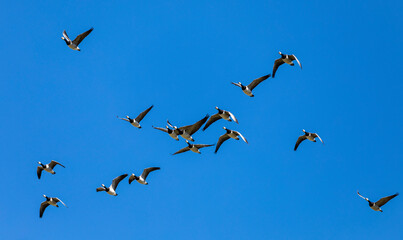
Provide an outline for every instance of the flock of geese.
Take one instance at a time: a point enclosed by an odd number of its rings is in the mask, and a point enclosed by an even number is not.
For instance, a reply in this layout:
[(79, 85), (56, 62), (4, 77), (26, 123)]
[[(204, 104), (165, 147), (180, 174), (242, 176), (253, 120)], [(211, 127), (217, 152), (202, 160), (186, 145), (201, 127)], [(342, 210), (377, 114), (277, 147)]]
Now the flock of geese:
[[(238, 121), (234, 114), (229, 111), (214, 107), (218, 112), (211, 116), (207, 115), (202, 119), (191, 125), (179, 127), (172, 125), (168, 119), (165, 127), (151, 127), (166, 133), (172, 138), (179, 141), (179, 136), (185, 139), (187, 146), (172, 154), (174, 155), (190, 151), (201, 154), (200, 149), (202, 148), (216, 146), (214, 151), (216, 154), (223, 143), (231, 138), (237, 140), (242, 139), (245, 143), (249, 143), (240, 132), (223, 127), (225, 133), (220, 136), (216, 144), (192, 144), (195, 140), (192, 135), (195, 134), (204, 124), (203, 131), (204, 131), (215, 122), (221, 119), (238, 123)], [(295, 55), (284, 54), (280, 52), (281, 57), (275, 60), (272, 73), (258, 78), (254, 80), (248, 85), (244, 85), (240, 82), (236, 83), (230, 82), (234, 85), (240, 87), (245, 94), (250, 97), (254, 97), (253, 90), (261, 83), (270, 77), (274, 78), (277, 71), (280, 66), (285, 63), (293, 67), (295, 60), (302, 69), (302, 65)], [(62, 38), (70, 49), (81, 51), (79, 44), (93, 31), (93, 27), (87, 31), (79, 35), (72, 41), (68, 36), (64, 29)], [(111, 185), (107, 188), (103, 183), (100, 187), (96, 188), (96, 192), (105, 191), (108, 195), (117, 196), (116, 190), (120, 182), (128, 176), (128, 174), (123, 174), (113, 179)], [(139, 184), (148, 185), (147, 178), (150, 173), (160, 169), (159, 167), (151, 167), (143, 170), (141, 176), (137, 176), (133, 173), (129, 178), (127, 183), (131, 184), (135, 179)], [(370, 208), (376, 211), (382, 212), (381, 207), (398, 195), (398, 193), (382, 198), (375, 203), (364, 197), (357, 191), (358, 195), (369, 203)], [(58, 165), (64, 168), (66, 167), (60, 163), (53, 160), (48, 164), (45, 165), (38, 161), (37, 173), (38, 179), (41, 179), (42, 170), (54, 175), (56, 173), (53, 169)], [(116, 117), (129, 123), (136, 128), (142, 128), (140, 123), (143, 119), (152, 109), (153, 105), (140, 113), (135, 119), (128, 116), (124, 118)], [(316, 143), (316, 138), (324, 143), (318, 134), (309, 132), (302, 130), (304, 134), (299, 136), (294, 147), (294, 152), (305, 139)], [(58, 197), (50, 197), (43, 195), (46, 199), (40, 206), (40, 217), (41, 219), (46, 208), (51, 205), (57, 207), (59, 202), (66, 206)]]

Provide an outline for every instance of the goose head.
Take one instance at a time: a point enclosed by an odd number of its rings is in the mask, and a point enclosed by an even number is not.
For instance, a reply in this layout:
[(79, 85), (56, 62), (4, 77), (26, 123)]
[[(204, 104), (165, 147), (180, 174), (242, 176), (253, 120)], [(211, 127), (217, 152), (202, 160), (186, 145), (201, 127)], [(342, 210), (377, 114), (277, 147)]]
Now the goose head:
[(130, 117), (128, 116), (125, 117), (128, 119), (130, 119)]
[(190, 141), (186, 140), (186, 144), (187, 143), (189, 147), (192, 147), (192, 144), (188, 142)]
[(60, 38), (63, 40), (65, 40), (65, 38), (63, 37)]
[(45, 167), (45, 165), (38, 161), (38, 164), (42, 166), (43, 167)]

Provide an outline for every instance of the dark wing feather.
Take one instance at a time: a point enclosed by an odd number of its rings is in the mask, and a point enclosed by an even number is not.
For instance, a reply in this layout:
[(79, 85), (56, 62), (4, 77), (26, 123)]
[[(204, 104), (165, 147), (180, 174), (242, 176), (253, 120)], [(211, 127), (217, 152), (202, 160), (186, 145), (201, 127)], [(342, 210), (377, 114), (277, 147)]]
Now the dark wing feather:
[(155, 127), (153, 126), (154, 129), (160, 130), (167, 133), (169, 131), (165, 128)]
[(96, 190), (96, 192), (105, 191), (105, 188), (101, 187), (98, 187)]
[(41, 174), (43, 170), (44, 169), (40, 166), (38, 166), (37, 169), (37, 175), (39, 180), (41, 178)]
[(296, 60), (294, 61), (298, 61), (297, 62), (301, 69), (302, 69), (302, 66), (300, 62), (295, 55), (289, 55), (289, 59), (293, 61)]
[(50, 204), (46, 201), (45, 201), (41, 203), (40, 208), (40, 217), (41, 219), (45, 210)]
[(271, 75), (269, 74), (264, 76), (263, 76), (252, 81), (248, 86), (249, 89), (252, 90), (263, 81), (270, 77)]
[(73, 42), (77, 47), (82, 41), (82, 40), (90, 34), (94, 28), (91, 28), (91, 29), (77, 36), (73, 41)]
[(299, 137), (298, 138), (294, 148), (294, 151), (296, 151), (301, 142), (307, 139), (308, 138), (304, 135), (303, 135)]
[(139, 114), (135, 119), (137, 122), (140, 122), (148, 113), (153, 107), (153, 105), (146, 110)]
[(61, 164), (60, 163), (53, 160), (49, 163), (49, 167), (53, 169), (56, 165), (59, 165), (65, 168), (65, 166)]
[(133, 173), (129, 178), (129, 184), (131, 184), (131, 182), (135, 180), (135, 176)]
[(285, 63), (284, 62), (282, 59), (283, 58), (278, 58), (280, 59), (275, 60), (273, 68), (272, 77), (273, 79), (275, 76), (275, 74), (279, 66), (280, 66)]
[(387, 203), (388, 201), (399, 195), (397, 192), (396, 194), (382, 198), (376, 202), (376, 206), (377, 205), (380, 207)]
[(200, 149), (201, 148), (214, 146), (216, 144), (195, 144), (196, 147)]
[(220, 119), (221, 119), (220, 115), (218, 113), (213, 115), (212, 115), (208, 121), (207, 122), (203, 129), (203, 131), (208, 128), (211, 124)]
[(187, 146), (188, 147), (183, 148), (176, 152), (171, 155), (174, 155), (186, 152), (190, 150), (191, 149)]
[(179, 128), (180, 130), (184, 130), (190, 135), (192, 135), (199, 130), (202, 125), (208, 120), (209, 116), (208, 113), (205, 117), (192, 125), (190, 125)]
[(119, 183), (121, 181), (126, 177), (128, 176), (128, 174), (124, 174), (122, 175), (121, 175), (117, 177), (114, 179), (113, 178), (112, 184), (112, 188), (116, 190)]
[(221, 135), (218, 141), (216, 147), (215, 152), (216, 154), (222, 144), (224, 142), (230, 138), (228, 134), (226, 133), (223, 135)]
[(142, 172), (141, 177), (145, 180), (149, 174), (149, 173), (153, 171), (161, 169), (158, 167), (151, 167), (149, 168), (144, 169), (143, 174)]

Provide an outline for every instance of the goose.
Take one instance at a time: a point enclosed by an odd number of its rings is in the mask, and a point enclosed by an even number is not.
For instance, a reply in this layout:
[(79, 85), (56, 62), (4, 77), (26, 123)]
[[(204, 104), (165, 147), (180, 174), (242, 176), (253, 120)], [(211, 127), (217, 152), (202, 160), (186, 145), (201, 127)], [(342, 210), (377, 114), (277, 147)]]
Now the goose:
[(127, 178), (128, 174), (124, 174), (119, 176), (114, 179), (113, 179), (112, 183), (108, 188), (103, 184), (102, 183), (102, 187), (97, 188), (96, 191), (98, 192), (102, 191), (106, 191), (107, 193), (111, 195), (115, 196), (119, 195), (116, 192), (117, 187), (121, 180), (122, 181), (126, 176)]
[(190, 151), (201, 154), (202, 153), (198, 150), (205, 147), (215, 146), (213, 145), (215, 144), (191, 144), (187, 139), (186, 142), (189, 145), (186, 147), (181, 149), (173, 154), (174, 155), (186, 152), (190, 150)]
[(179, 141), (178, 135), (177, 135), (175, 131), (171, 129), (167, 126), (166, 127), (166, 128), (157, 127), (151, 126), (155, 129), (160, 130), (169, 134), (169, 136), (178, 141)]
[(57, 207), (60, 207), (56, 204), (59, 202), (60, 202), (66, 207), (67, 207), (59, 198), (55, 197), (49, 197), (45, 195), (42, 196), (46, 198), (46, 200), (45, 201), (41, 203), (40, 208), (40, 213), (39, 215), (41, 219), (46, 208), (50, 205)]
[(40, 162), (37, 163), (41, 166), (38, 166), (37, 169), (37, 175), (40, 180), (43, 169), (44, 170), (52, 174), (56, 174), (56, 172), (52, 169), (57, 165), (59, 165), (65, 168), (65, 166), (61, 164), (60, 163), (53, 160), (52, 159), (50, 163), (45, 165)]
[(229, 121), (233, 121), (232, 120), (237, 123), (238, 123), (238, 121), (234, 115), (230, 112), (225, 110), (219, 109), (216, 105), (215, 109), (219, 112), (211, 116), (209, 120), (207, 122), (203, 129), (203, 131), (207, 129), (210, 125), (217, 121), (217, 120), (222, 119)]
[(173, 126), (169, 121), (170, 120), (167, 120), (167, 124), (175, 130), (176, 135), (183, 137), (186, 141), (187, 140), (194, 142), (194, 140), (192, 137), (193, 134), (199, 130), (202, 125), (206, 122), (209, 117), (208, 113), (204, 118), (195, 123), (191, 125), (180, 127)]
[(302, 69), (302, 65), (301, 64), (295, 55), (291, 54), (293, 55), (284, 54), (280, 52), (278, 53), (282, 56), (280, 58), (275, 60), (273, 68), (272, 77), (273, 79), (275, 76), (275, 74), (279, 66), (283, 64), (284, 63), (286, 63), (292, 66), (294, 66), (293, 60), (294, 62), (294, 60), (297, 61), (297, 62), (301, 69)]
[(231, 138), (236, 139), (234, 140), (239, 140), (239, 136), (244, 142), (248, 143), (248, 142), (243, 136), (240, 132), (233, 130), (228, 129), (225, 127), (222, 128), (227, 131), (226, 132), (226, 133), (220, 136), (219, 140), (218, 140), (215, 151), (216, 154), (218, 150), (222, 144), (222, 143)]
[(367, 201), (368, 201), (370, 208), (374, 210), (375, 211), (383, 212), (381, 208), (379, 207), (381, 207), (387, 203), (389, 201), (395, 197), (399, 195), (399, 193), (397, 193), (393, 195), (382, 198), (376, 202), (372, 202), (367, 198), (363, 197), (359, 192), (358, 190), (357, 193), (359, 196)]
[(146, 179), (150, 172), (157, 171), (155, 170), (160, 170), (160, 167), (151, 167), (143, 170), (143, 172), (139, 177), (137, 176), (133, 173), (129, 178), (129, 184), (130, 184), (135, 180), (139, 183), (144, 185), (148, 185), (148, 182), (146, 182)]
[(297, 141), (294, 148), (294, 151), (296, 151), (301, 142), (307, 139), (313, 142), (316, 142), (315, 138), (318, 138), (322, 143), (323, 145), (324, 143), (317, 133), (312, 133), (306, 132), (303, 128), (304, 135), (298, 137)]
[(141, 128), (140, 122), (148, 113), (153, 107), (153, 105), (141, 113), (134, 119), (133, 119), (128, 116), (125, 117), (127, 118), (119, 118), (117, 115), (117, 118), (128, 122), (133, 126), (140, 129)]
[(81, 51), (81, 50), (78, 46), (84, 39), (86, 37), (91, 33), (94, 28), (92, 28), (87, 31), (79, 35), (72, 41), (71, 41), (66, 32), (66, 30), (63, 31), (63, 37), (60, 39), (63, 39), (65, 41), (69, 48), (73, 49), (74, 50)]
[(263, 81), (270, 77), (270, 74), (269, 74), (262, 77), (258, 78), (254, 80), (248, 85), (246, 86), (244, 85), (240, 82), (236, 83), (232, 82), (231, 83), (239, 87), (241, 87), (242, 91), (247, 95), (251, 97), (254, 97), (254, 94), (252, 92), (253, 89), (259, 84)]

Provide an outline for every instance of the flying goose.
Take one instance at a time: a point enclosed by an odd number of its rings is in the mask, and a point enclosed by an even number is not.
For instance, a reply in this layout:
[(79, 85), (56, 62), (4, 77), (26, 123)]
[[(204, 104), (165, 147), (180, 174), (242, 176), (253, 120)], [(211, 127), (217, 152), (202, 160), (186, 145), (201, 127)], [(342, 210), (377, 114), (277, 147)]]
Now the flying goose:
[(239, 82), (237, 83), (231, 82), (231, 83), (239, 87), (241, 87), (242, 91), (247, 95), (251, 97), (254, 97), (254, 94), (252, 92), (253, 89), (259, 84), (263, 81), (270, 77), (270, 74), (269, 74), (262, 77), (258, 78), (254, 80), (248, 85), (246, 86), (241, 84), (243, 83)]
[(169, 136), (178, 141), (179, 141), (178, 135), (177, 135), (175, 131), (171, 129), (167, 126), (166, 127), (166, 128), (157, 127), (151, 126), (155, 129), (160, 130), (169, 134)]
[(195, 141), (194, 140), (192, 137), (193, 134), (199, 130), (202, 125), (206, 122), (209, 117), (208, 113), (204, 118), (195, 123), (191, 125), (180, 127), (173, 126), (169, 121), (170, 120), (167, 120), (167, 124), (175, 130), (176, 135), (180, 136), (187, 140), (191, 141)]
[(67, 207), (59, 198), (55, 197), (48, 197), (45, 195), (42, 196), (46, 198), (46, 200), (45, 201), (41, 203), (40, 208), (40, 213), (39, 215), (41, 219), (46, 208), (50, 205), (57, 207), (60, 207), (56, 204), (59, 202), (60, 202), (66, 207)]
[(140, 122), (148, 113), (153, 107), (153, 105), (141, 113), (134, 119), (133, 119), (128, 116), (125, 117), (127, 118), (119, 118), (117, 115), (117, 118), (128, 122), (132, 125), (137, 128), (142, 128), (140, 124)]
[(66, 32), (66, 30), (63, 31), (63, 37), (60, 39), (63, 39), (65, 41), (69, 48), (73, 49), (74, 50), (81, 51), (81, 50), (78, 46), (82, 41), (86, 37), (91, 33), (94, 28), (92, 28), (87, 31), (79, 35), (72, 41), (71, 41)]
[(236, 139), (234, 140), (239, 140), (239, 137), (241, 137), (244, 142), (248, 143), (248, 142), (243, 136), (240, 132), (233, 130), (228, 129), (225, 127), (222, 128), (227, 131), (226, 132), (226, 133), (220, 136), (219, 140), (218, 140), (215, 151), (216, 154), (218, 150), (222, 144), (222, 143), (231, 138)]
[[(215, 107), (218, 111), (219, 112), (211, 116), (209, 120), (207, 122), (203, 129), (203, 131), (205, 130), (212, 124), (216, 121), (220, 119), (224, 119), (228, 121), (232, 121), (233, 120), (234, 122), (238, 123), (238, 121), (234, 115), (230, 112), (225, 110), (220, 109), (217, 107)], [(231, 119), (232, 117), (232, 120)]]
[(108, 188), (103, 184), (102, 183), (102, 187), (97, 188), (96, 191), (98, 192), (102, 191), (106, 191), (107, 193), (111, 195), (115, 196), (119, 195), (116, 192), (117, 187), (120, 181), (122, 181), (126, 176), (127, 178), (128, 174), (124, 174), (119, 176), (114, 179), (113, 179), (112, 183)]
[(37, 167), (37, 174), (39, 180), (40, 178), (43, 170), (52, 174), (56, 174), (56, 172), (52, 169), (57, 165), (59, 165), (65, 168), (65, 166), (53, 160), (50, 163), (45, 165), (40, 162), (37, 163), (41, 165)]
[(387, 203), (389, 201), (395, 197), (399, 195), (399, 193), (397, 193), (393, 195), (382, 198), (376, 202), (372, 202), (367, 198), (363, 197), (359, 192), (358, 190), (357, 193), (359, 196), (367, 201), (368, 201), (370, 208), (374, 210), (374, 211), (378, 211), (383, 212), (381, 208), (379, 207), (381, 207)]
[(303, 128), (304, 135), (298, 137), (297, 141), (294, 148), (294, 151), (296, 151), (298, 147), (301, 142), (307, 139), (313, 142), (316, 142), (315, 138), (318, 138), (324, 145), (324, 143), (317, 133), (312, 133), (306, 132)]
[(279, 66), (283, 64), (284, 63), (286, 63), (292, 66), (294, 66), (294, 65), (293, 61), (295, 60), (301, 68), (302, 70), (302, 66), (301, 64), (295, 55), (290, 55), (284, 54), (280, 52), (278, 53), (282, 56), (280, 58), (275, 60), (273, 68), (272, 77), (273, 79), (275, 76), (275, 74)]
[(215, 146), (213, 145), (215, 144), (192, 144), (187, 141), (189, 140), (186, 140), (186, 143), (189, 145), (186, 147), (181, 149), (173, 154), (174, 155), (181, 153), (182, 153), (186, 152), (190, 150), (190, 151), (201, 154), (202, 153), (198, 150), (205, 147)]
[(135, 180), (139, 183), (144, 185), (148, 185), (148, 182), (146, 182), (146, 179), (150, 172), (157, 170), (161, 170), (160, 169), (159, 167), (151, 167), (143, 170), (143, 172), (139, 177), (137, 176), (133, 173), (129, 178), (129, 184), (131, 184), (131, 182)]

